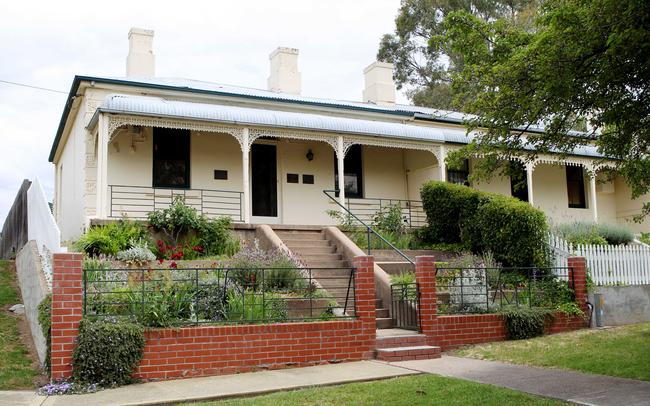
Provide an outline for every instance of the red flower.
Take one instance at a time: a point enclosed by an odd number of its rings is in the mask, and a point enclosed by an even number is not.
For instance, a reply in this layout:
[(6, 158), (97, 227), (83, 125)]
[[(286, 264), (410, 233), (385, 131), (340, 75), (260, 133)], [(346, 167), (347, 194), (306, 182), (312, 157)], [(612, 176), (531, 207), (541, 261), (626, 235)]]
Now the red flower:
[(159, 264), (161, 264), (165, 261), (163, 260), (165, 259), (161, 258), (158, 260)]
[(177, 265), (176, 262), (172, 261), (169, 265), (170, 269), (171, 268), (177, 269)]

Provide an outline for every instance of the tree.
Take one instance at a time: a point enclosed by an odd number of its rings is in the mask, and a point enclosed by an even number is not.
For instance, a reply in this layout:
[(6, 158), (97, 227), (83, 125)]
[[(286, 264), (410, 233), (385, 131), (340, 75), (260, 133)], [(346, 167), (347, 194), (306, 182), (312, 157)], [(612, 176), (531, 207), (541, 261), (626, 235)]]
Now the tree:
[(443, 21), (449, 13), (460, 10), (468, 12), (483, 21), (489, 21), (498, 18), (507, 18), (522, 25), (527, 25), (538, 0), (511, 0), (507, 1), (487, 0), (402, 0), (396, 21), (395, 34), (386, 34), (382, 37), (377, 57), (381, 61), (392, 62), (395, 66), (395, 78), (398, 88), (408, 87), (407, 94), (416, 105), (447, 109), (452, 107), (453, 94), (450, 84), (450, 73), (460, 70), (463, 65), (462, 55), (450, 49), (447, 43), (441, 42), (433, 44), (429, 42), (430, 37), (444, 35), (446, 28)]
[[(577, 146), (595, 145), (601, 155), (615, 160), (615, 170), (624, 177), (631, 190), (634, 199), (650, 191), (650, 3), (646, 0), (547, 0), (539, 10), (533, 30), (524, 30), (505, 20), (486, 21), (466, 12), (449, 13), (444, 23), (445, 37), (432, 37), (431, 42), (451, 43), (452, 51), (461, 54), (465, 65), (453, 77), (452, 87), (457, 103), (462, 103), (465, 111), (476, 114), (468, 119), (469, 131), (476, 130), (477, 136), (473, 142), (451, 159), (478, 154), (486, 159), (480, 160), (475, 177), (486, 176), (515, 155), (531, 160), (540, 152), (570, 153)], [(531, 124), (544, 125), (544, 133), (523, 133)], [(576, 134), (570, 130), (586, 122), (587, 133)], [(650, 202), (644, 202), (642, 217), (650, 212)]]

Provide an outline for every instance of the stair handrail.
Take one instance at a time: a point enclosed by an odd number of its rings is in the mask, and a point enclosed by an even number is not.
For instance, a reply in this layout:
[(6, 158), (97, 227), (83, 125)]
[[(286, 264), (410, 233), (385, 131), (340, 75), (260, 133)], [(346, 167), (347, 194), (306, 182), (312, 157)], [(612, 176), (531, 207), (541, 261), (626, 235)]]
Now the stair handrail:
[(335, 190), (323, 190), (323, 193), (332, 201), (341, 208), (346, 211), (348, 215), (349, 215), (366, 228), (367, 236), (368, 240), (367, 249), (368, 256), (371, 254), (371, 243), (370, 239), (371, 233), (378, 237), (382, 241), (386, 244), (393, 250), (412, 265), (415, 266), (415, 263), (405, 254), (401, 250), (396, 247), (377, 232), (370, 226), (363, 221), (337, 200), (336, 197), (331, 195), (330, 192), (335, 194), (339, 191)]

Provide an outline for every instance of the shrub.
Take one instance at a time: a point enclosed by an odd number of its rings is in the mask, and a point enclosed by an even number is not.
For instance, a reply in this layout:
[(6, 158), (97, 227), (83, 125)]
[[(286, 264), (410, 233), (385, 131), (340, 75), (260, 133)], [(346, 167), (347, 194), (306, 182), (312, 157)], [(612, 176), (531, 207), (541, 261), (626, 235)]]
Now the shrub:
[(545, 326), (546, 316), (550, 314), (550, 311), (546, 309), (523, 307), (505, 307), (500, 310), (499, 314), (501, 314), (505, 321), (506, 333), (507, 338), (512, 340), (521, 339), (527, 339), (543, 335)]
[(46, 342), (46, 354), (44, 362), (44, 368), (48, 375), (50, 371), (51, 359), (51, 294), (48, 294), (41, 302), (38, 307), (38, 320), (44, 337)]
[(131, 247), (125, 250), (119, 251), (116, 256), (117, 260), (123, 261), (130, 265), (142, 266), (151, 261), (155, 260), (156, 257), (149, 248), (148, 243), (144, 240), (140, 239), (142, 240), (134, 241), (130, 243)]
[(280, 322), (286, 320), (288, 313), (287, 303), (278, 294), (270, 293), (263, 294), (246, 290), (238, 293), (231, 289), (228, 293), (228, 310), (227, 320), (232, 321), (269, 322), (267, 321)]
[(590, 222), (573, 222), (575, 223), (562, 224), (555, 226), (553, 230), (556, 234), (571, 243), (577, 245), (613, 245), (628, 244), (634, 240), (634, 234), (626, 227), (621, 225), (592, 223)]
[(650, 245), (650, 232), (646, 233), (641, 233), (639, 240), (644, 243)]
[(470, 224), (469, 220), (476, 211), (478, 206), (488, 195), (468, 187), (442, 182), (433, 181), (426, 184), (422, 187), (421, 196), (424, 210), (426, 214), (428, 223), (428, 240), (435, 243), (457, 243), (462, 241), (463, 230)]
[(390, 275), (390, 280), (391, 284), (411, 284), (416, 282), (416, 277), (415, 272), (410, 271), (412, 272), (405, 272), (397, 274)]
[(95, 383), (105, 387), (111, 387), (131, 383), (133, 373), (143, 356), (145, 340), (143, 328), (133, 323), (121, 320), (109, 319), (96, 320), (84, 319), (80, 324), (76, 347), (73, 353), (73, 375), (75, 382), (80, 384)]
[(75, 247), (91, 256), (106, 255), (114, 255), (121, 251), (132, 247), (133, 241), (139, 241), (148, 237), (146, 228), (139, 223), (126, 220), (121, 220), (101, 226), (92, 227), (75, 243)]
[[(168, 241), (162, 241), (173, 251), (182, 251), (184, 259), (191, 259), (204, 255), (234, 254), (239, 249), (238, 241), (233, 238), (230, 229), (233, 221), (228, 217), (223, 217), (216, 219), (209, 219), (205, 216), (200, 214), (192, 207), (185, 204), (181, 196), (175, 198), (169, 208), (153, 211), (148, 214), (148, 222), (154, 229), (163, 233)], [(170, 259), (161, 254), (160, 258)], [(160, 241), (157, 246), (160, 253)], [(195, 249), (200, 246), (200, 250)]]
[(391, 205), (386, 207), (385, 207), (375, 213), (372, 222), (373, 228), (377, 229), (381, 233), (389, 233), (399, 235), (403, 234), (405, 231), (405, 220), (402, 214), (402, 208), (398, 205)]
[(548, 226), (543, 212), (517, 199), (478, 191), (465, 186), (433, 181), (423, 186), (421, 195), (428, 222), (428, 240), (433, 243), (459, 243), (477, 253), (491, 251), (495, 259), (507, 266), (542, 266), (547, 264), (548, 258), (546, 243)]

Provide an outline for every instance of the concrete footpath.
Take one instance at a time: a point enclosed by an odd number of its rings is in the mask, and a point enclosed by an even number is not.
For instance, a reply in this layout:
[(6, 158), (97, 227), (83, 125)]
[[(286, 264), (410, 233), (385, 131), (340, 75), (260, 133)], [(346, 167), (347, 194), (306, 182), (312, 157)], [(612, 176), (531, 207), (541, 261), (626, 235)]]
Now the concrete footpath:
[(0, 406), (54, 406), (153, 405), (257, 395), (272, 392), (310, 387), (383, 379), (401, 376), (428, 373), (458, 378), (507, 388), (583, 405), (650, 406), (650, 382), (571, 372), (564, 370), (523, 366), (464, 358), (444, 356), (440, 359), (396, 362), (364, 361), (299, 368), (157, 382), (132, 385), (97, 392), (93, 394), (43, 397), (27, 391), (0, 392)]
[(283, 390), (290, 390), (315, 386), (333, 385), (354, 382), (375, 380), (417, 374), (418, 372), (385, 363), (369, 361), (355, 362), (308, 367), (246, 373), (231, 375), (185, 379), (130, 385), (114, 389), (104, 390), (91, 394), (47, 397), (36, 395), (32, 392), (0, 392), (0, 406), (61, 406), (144, 405), (167, 404), (242, 396), (250, 396)]
[(650, 405), (650, 382), (574, 372), (564, 370), (515, 365), (497, 362), (447, 356), (438, 359), (415, 361), (405, 361), (390, 364), (416, 371), (463, 379), (486, 384), (509, 388), (520, 391), (583, 405), (646, 406)]

